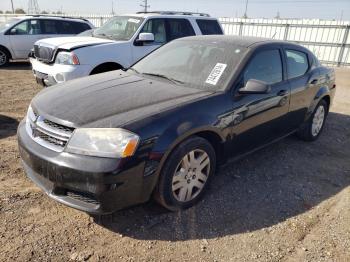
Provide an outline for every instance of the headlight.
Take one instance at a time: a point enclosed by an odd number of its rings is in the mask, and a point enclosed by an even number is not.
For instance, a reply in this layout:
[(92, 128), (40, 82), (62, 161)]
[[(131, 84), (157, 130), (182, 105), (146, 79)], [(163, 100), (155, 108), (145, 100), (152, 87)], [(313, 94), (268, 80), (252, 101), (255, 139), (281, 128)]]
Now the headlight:
[(34, 122), (36, 119), (36, 117), (34, 112), (31, 106), (30, 105), (27, 111), (26, 120), (26, 122), (31, 122), (29, 121)]
[(73, 65), (80, 65), (78, 57), (72, 52), (64, 52), (62, 51), (57, 54), (55, 62), (56, 64)]
[(66, 148), (67, 152), (75, 153), (85, 155), (115, 158), (123, 158), (131, 156), (135, 153), (139, 140), (139, 136), (126, 130), (118, 128), (77, 128), (74, 132)]

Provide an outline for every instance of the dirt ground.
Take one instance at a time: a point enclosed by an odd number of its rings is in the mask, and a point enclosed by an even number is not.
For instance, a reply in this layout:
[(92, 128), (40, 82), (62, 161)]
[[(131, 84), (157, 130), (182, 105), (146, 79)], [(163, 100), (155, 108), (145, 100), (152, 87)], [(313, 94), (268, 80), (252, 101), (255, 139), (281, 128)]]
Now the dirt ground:
[(17, 63), (0, 71), (0, 261), (66, 261), (70, 260), (91, 261), (350, 261), (350, 73), (350, 69), (337, 69), (337, 95), (322, 136), (314, 143), (302, 142), (292, 136), (221, 169), (215, 178), (205, 199), (192, 209), (179, 213), (170, 213), (152, 202), (94, 220), (86, 214), (59, 204), (49, 198), (27, 179), (21, 166), (17, 148), (16, 129), (19, 122), (24, 116), (31, 99), (41, 88), (36, 85), (28, 65), (24, 63)]

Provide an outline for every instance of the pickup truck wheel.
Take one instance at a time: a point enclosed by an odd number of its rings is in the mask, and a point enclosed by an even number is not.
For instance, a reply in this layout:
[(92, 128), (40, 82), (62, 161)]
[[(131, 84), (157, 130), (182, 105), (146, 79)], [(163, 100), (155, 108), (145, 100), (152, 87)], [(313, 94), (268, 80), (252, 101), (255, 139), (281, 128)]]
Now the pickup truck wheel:
[(216, 165), (216, 158), (215, 151), (210, 143), (205, 139), (198, 137), (193, 137), (185, 141), (175, 148), (168, 158), (164, 166), (160, 175), (160, 179), (156, 191), (156, 200), (166, 208), (172, 211), (175, 211), (188, 208), (192, 206), (200, 200), (208, 186), (209, 179), (215, 171)]
[(8, 64), (10, 57), (10, 56), (9, 52), (5, 49), (0, 47), (0, 67), (6, 66)]
[(325, 123), (328, 112), (328, 105), (326, 101), (325, 100), (321, 100), (315, 109), (309, 120), (303, 125), (297, 133), (298, 137), (306, 141), (314, 141), (318, 138), (322, 131)]

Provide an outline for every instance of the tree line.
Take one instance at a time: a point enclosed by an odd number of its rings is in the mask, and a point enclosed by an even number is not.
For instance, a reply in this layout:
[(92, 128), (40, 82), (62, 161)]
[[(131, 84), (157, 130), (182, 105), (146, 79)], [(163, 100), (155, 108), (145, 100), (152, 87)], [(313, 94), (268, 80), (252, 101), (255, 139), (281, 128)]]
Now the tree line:
[[(15, 14), (26, 14), (26, 11), (22, 8), (16, 8), (15, 10)], [(45, 11), (41, 11), (40, 14), (64, 14), (60, 11), (54, 12), (50, 12), (43, 10)], [(0, 14), (12, 14), (12, 11), (7, 10), (5, 11), (0, 10)]]

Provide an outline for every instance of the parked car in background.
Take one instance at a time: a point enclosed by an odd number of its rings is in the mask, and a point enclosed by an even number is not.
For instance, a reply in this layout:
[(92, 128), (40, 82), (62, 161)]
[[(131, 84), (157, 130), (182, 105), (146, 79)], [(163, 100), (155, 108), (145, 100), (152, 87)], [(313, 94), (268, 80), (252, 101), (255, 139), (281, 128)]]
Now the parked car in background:
[(39, 16), (30, 16), (14, 17), (3, 23), (0, 23), (0, 67), (6, 65), (10, 60), (27, 59), (32, 49), (35, 42), (41, 39), (62, 36), (72, 36), (93, 28), (93, 26), (88, 20), (75, 18), (43, 16), (37, 15)]
[(120, 70), (74, 80), (42, 91), (31, 102), (26, 119), (19, 124), (18, 135), (20, 153), (27, 175), (52, 198), (69, 206), (91, 213), (109, 213), (122, 208), (147, 201), (152, 196), (167, 209), (176, 210), (191, 207), (203, 196), (210, 179), (214, 177), (216, 166), (231, 158), (235, 159), (295, 132), (302, 140), (313, 141), (320, 137), (335, 91), (335, 77), (333, 69), (321, 66), (316, 57), (307, 49), (298, 45), (285, 42), (256, 38), (247, 38), (228, 36), (198, 36), (178, 39), (160, 48), (125, 71)]
[(143, 13), (141, 12), (136, 14), (119, 16), (113, 17), (100, 28), (86, 32), (91, 37), (83, 36), (71, 38), (58, 38), (46, 39), (36, 42), (34, 49), (34, 53), (35, 57), (31, 59), (34, 75), (39, 83), (45, 86), (49, 86), (69, 80), (81, 77), (118, 69), (127, 68), (146, 55), (168, 42), (178, 38), (197, 35), (223, 34), (223, 30), (220, 24), (216, 18), (212, 18), (206, 14), (201, 14), (185, 12), (155, 12)]

